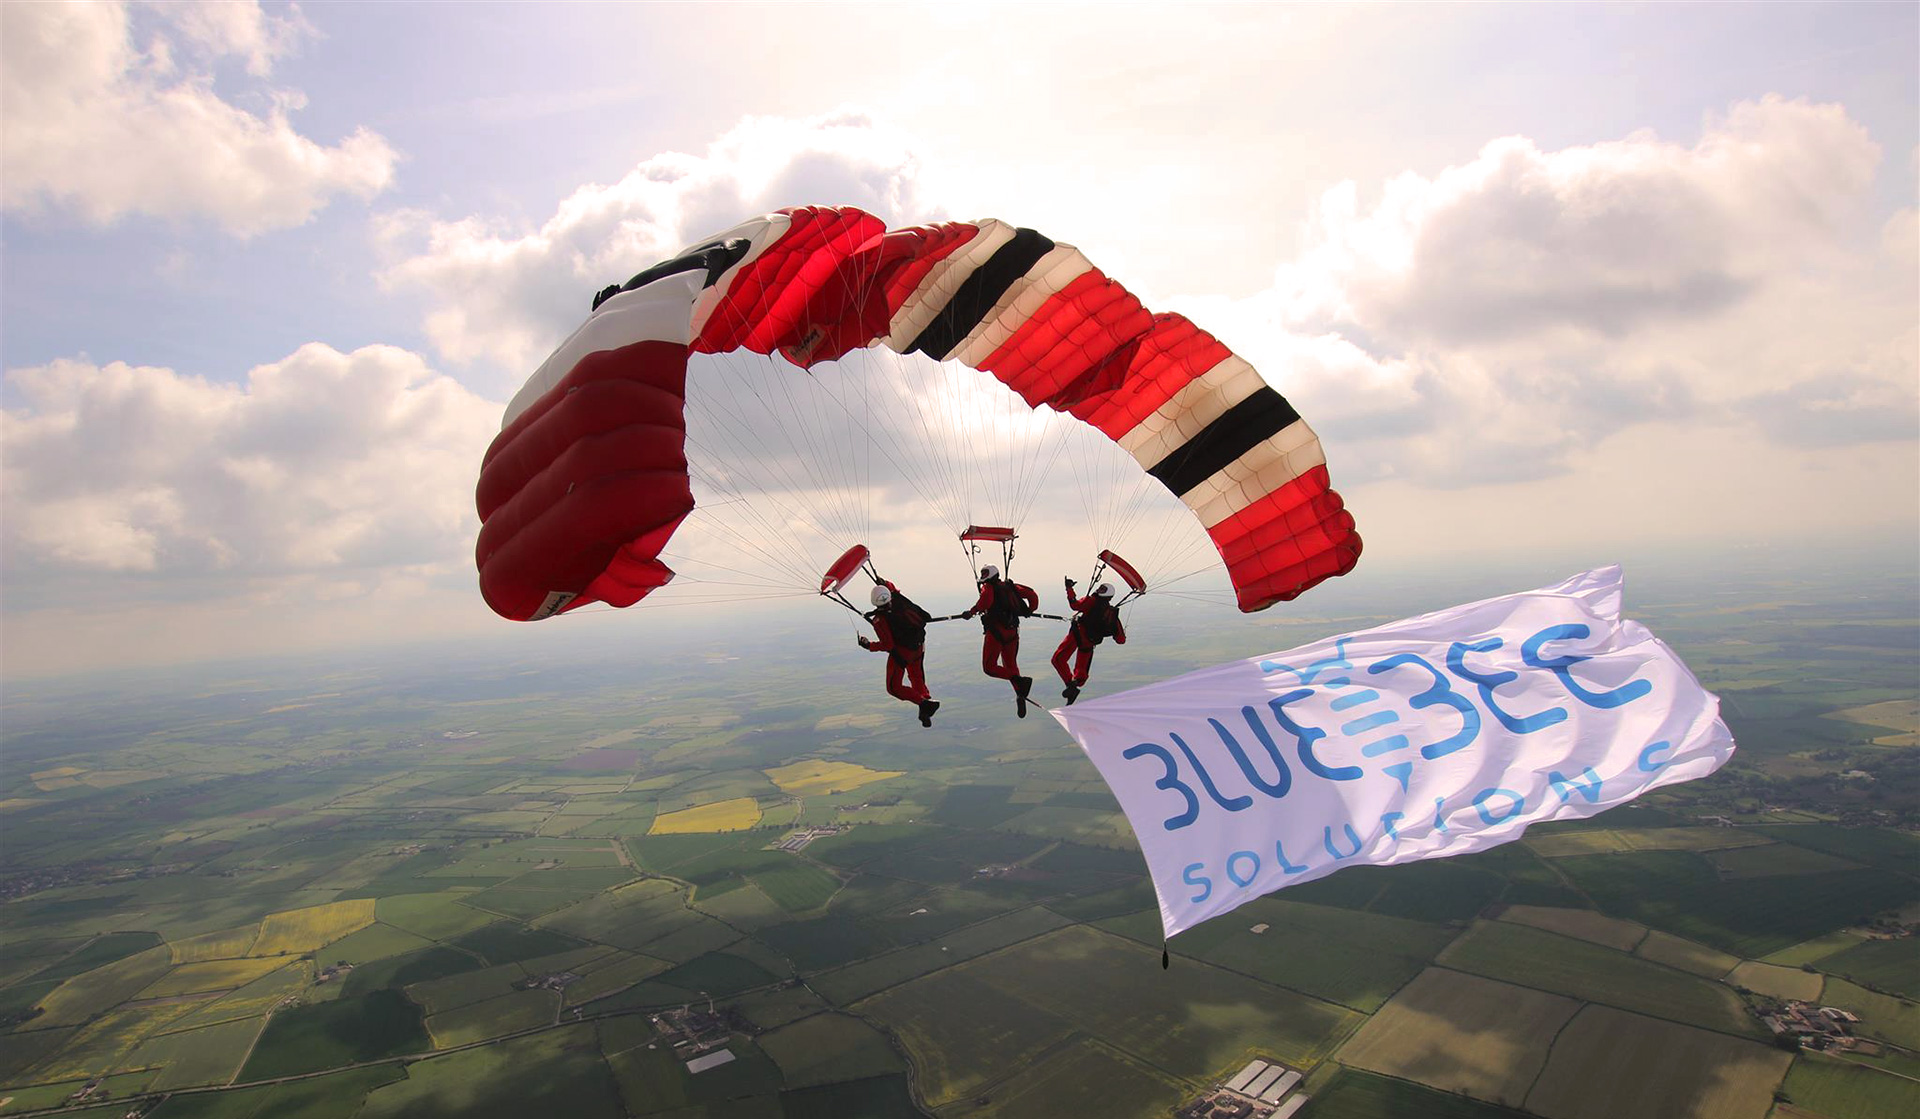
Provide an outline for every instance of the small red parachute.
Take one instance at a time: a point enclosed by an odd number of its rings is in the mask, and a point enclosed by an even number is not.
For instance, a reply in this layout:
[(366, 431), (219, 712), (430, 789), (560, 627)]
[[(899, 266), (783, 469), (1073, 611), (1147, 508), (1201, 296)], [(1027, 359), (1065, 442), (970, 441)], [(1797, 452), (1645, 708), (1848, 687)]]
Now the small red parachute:
[(674, 577), (659, 555), (694, 504), (687, 457), (685, 403), (688, 355), (742, 350), (783, 356), (805, 369), (872, 345), (965, 364), (998, 380), (1026, 402), (1072, 416), (1111, 438), (1188, 507), (1220, 551), (1242, 611), (1261, 610), (1353, 568), (1362, 548), (1351, 517), (1330, 484), (1319, 440), (1295, 410), (1252, 366), (1180, 314), (1154, 314), (1072, 247), (999, 221), (956, 222), (889, 231), (877, 217), (852, 208), (800, 207), (752, 219), (601, 293), (589, 318), (516, 393), (483, 462), (476, 496), (482, 524), (476, 555), (482, 594), (495, 612), (518, 621), (543, 618), (596, 601), (629, 606)]

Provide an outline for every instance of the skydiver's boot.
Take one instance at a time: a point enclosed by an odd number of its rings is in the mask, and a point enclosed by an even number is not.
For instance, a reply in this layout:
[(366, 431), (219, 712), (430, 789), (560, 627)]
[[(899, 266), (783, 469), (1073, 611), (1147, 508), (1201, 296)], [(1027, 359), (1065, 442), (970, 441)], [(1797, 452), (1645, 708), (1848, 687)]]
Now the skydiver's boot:
[(1069, 706), (1075, 702), (1082, 689), (1077, 685), (1070, 684), (1063, 690), (1062, 694)]
[(1013, 679), (1016, 696), (1018, 718), (1025, 718), (1027, 714), (1028, 698), (1033, 681), (1030, 677), (1020, 676)]
[(920, 702), (918, 706), (920, 723), (924, 727), (931, 727), (933, 714), (938, 710), (941, 705), (938, 701), (928, 699)]

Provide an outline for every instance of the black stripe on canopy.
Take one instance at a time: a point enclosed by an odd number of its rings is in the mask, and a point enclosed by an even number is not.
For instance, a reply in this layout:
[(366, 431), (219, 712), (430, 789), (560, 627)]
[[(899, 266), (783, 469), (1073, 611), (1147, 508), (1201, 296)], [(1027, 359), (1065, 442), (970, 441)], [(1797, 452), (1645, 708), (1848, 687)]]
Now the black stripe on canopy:
[(913, 342), (907, 352), (922, 352), (942, 361), (992, 308), (1006, 290), (1029, 271), (1038, 260), (1055, 247), (1055, 243), (1033, 229), (1020, 228), (1009, 242), (1002, 246), (964, 281), (946, 305)]
[(1299, 420), (1298, 412), (1271, 387), (1263, 386), (1235, 405), (1147, 471), (1177, 495), (1184, 495), (1224, 467), (1236, 461), (1260, 443)]

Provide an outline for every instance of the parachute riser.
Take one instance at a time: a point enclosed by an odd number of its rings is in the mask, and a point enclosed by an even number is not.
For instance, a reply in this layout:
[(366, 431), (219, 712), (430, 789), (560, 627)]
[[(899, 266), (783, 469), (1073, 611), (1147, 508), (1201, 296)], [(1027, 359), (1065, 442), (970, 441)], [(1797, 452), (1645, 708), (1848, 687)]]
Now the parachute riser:
[(838, 591), (827, 592), (823, 591), (820, 596), (844, 607), (855, 614), (864, 617), (865, 613), (849, 601)]

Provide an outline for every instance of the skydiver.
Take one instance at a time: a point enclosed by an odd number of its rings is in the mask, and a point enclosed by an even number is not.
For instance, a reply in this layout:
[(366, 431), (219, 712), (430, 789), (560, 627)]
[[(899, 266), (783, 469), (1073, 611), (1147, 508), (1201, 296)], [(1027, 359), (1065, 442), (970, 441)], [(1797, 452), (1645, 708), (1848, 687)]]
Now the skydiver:
[[(1083, 598), (1076, 595), (1074, 579), (1068, 578), (1064, 580), (1068, 605), (1075, 613), (1067, 633), (1053, 655), (1051, 662), (1066, 686), (1062, 693), (1068, 705), (1073, 704), (1087, 681), (1094, 648), (1109, 635), (1119, 644), (1125, 644), (1127, 639), (1118, 611), (1111, 600), (1115, 590), (1110, 583), (1100, 583), (1092, 594)], [(1070, 673), (1068, 663), (1071, 658), (1076, 661)]]
[(876, 609), (864, 615), (876, 631), (877, 641), (861, 636), (856, 639), (864, 650), (889, 653), (885, 682), (887, 693), (901, 700), (917, 704), (922, 727), (930, 727), (932, 717), (941, 705), (930, 697), (924, 674), (924, 649), (927, 624), (932, 620), (928, 612), (900, 593), (891, 581), (883, 580), (872, 589), (870, 600)]
[(963, 619), (981, 615), (983, 623), (982, 671), (988, 676), (1011, 681), (1015, 693), (1018, 717), (1024, 718), (1027, 714), (1028, 696), (1033, 682), (1031, 678), (1020, 675), (1016, 662), (1019, 640), (1018, 629), (1021, 617), (1030, 615), (1038, 609), (1039, 596), (1033, 589), (1001, 577), (997, 567), (988, 563), (980, 569), (980, 594), (975, 604), (959, 616)]

